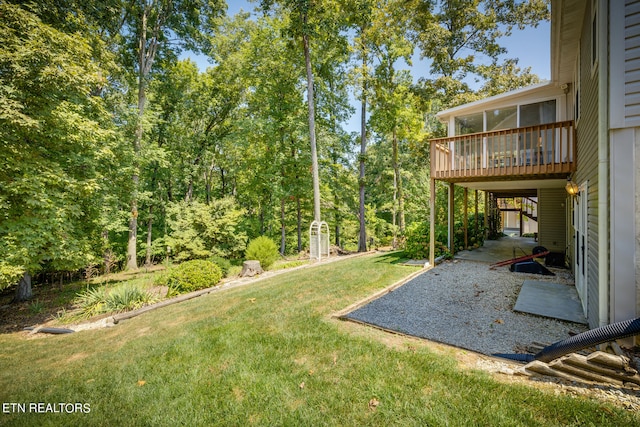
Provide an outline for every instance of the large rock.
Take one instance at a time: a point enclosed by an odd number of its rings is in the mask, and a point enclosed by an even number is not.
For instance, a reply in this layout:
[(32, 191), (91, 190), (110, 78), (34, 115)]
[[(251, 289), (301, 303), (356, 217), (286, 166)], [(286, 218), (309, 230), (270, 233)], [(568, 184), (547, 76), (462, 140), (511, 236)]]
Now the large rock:
[(251, 277), (263, 273), (263, 270), (258, 260), (249, 260), (243, 262), (243, 267), (239, 277)]

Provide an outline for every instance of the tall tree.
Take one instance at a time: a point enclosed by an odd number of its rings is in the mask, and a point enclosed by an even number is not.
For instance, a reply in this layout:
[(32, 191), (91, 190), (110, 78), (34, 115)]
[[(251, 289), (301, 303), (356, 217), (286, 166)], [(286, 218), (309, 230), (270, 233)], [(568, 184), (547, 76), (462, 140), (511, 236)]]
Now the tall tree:
[(397, 232), (404, 235), (405, 225), (404, 197), (400, 158), (400, 141), (418, 137), (422, 128), (421, 115), (417, 110), (413, 95), (411, 91), (412, 77), (407, 70), (397, 70), (398, 63), (403, 61), (410, 65), (413, 51), (413, 46), (408, 37), (409, 28), (407, 19), (409, 15), (403, 7), (404, 1), (389, 0), (375, 11), (372, 34), (375, 41), (374, 48), (376, 58), (374, 108), (372, 115), (373, 129), (390, 140), (392, 147), (391, 163), (393, 170), (393, 199), (392, 218), (394, 230), (393, 247), (398, 245)]
[(80, 33), (68, 34), (42, 22), (35, 14), (14, 5), (0, 4), (0, 131), (0, 289), (12, 284), (22, 277), (16, 293), (16, 301), (31, 297), (30, 275), (46, 268), (57, 270), (72, 270), (88, 265), (94, 256), (93, 241), (99, 240), (98, 219), (100, 210), (97, 196), (101, 183), (101, 161), (111, 148), (109, 118), (99, 94), (105, 80), (89, 40)]
[(486, 70), (487, 60), (494, 69), (500, 67), (501, 56), (507, 53), (505, 48), (500, 45), (500, 39), (510, 35), (514, 28), (524, 28), (528, 26), (537, 26), (540, 21), (549, 19), (549, 0), (512, 1), (492, 0), (411, 0), (411, 8), (415, 11), (410, 15), (416, 43), (420, 47), (422, 57), (431, 60), (430, 78), (422, 80), (422, 85), (432, 85), (443, 98), (446, 105), (457, 105), (474, 99), (474, 93), (464, 79), (474, 77), (483, 80), (488, 77)]
[(358, 158), (359, 207), (358, 211), (359, 227), (358, 252), (367, 252), (367, 242), (365, 204), (365, 175), (367, 144), (367, 107), (369, 87), (369, 82), (371, 78), (370, 58), (371, 52), (371, 44), (374, 38), (370, 34), (372, 30), (372, 15), (373, 5), (370, 0), (355, 0), (349, 3), (350, 9), (350, 15), (353, 25), (356, 29), (356, 35), (353, 39), (353, 50), (360, 64), (354, 68), (354, 72), (358, 77), (358, 89), (360, 96), (361, 117), (360, 126), (360, 152)]
[(271, 0), (262, 0), (263, 10), (267, 11), (273, 8), (275, 3), (280, 3), (289, 15), (291, 24), (289, 31), (291, 35), (301, 41), (306, 73), (307, 89), (306, 87), (307, 97), (310, 147), (311, 153), (313, 190), (314, 198), (314, 220), (321, 221), (319, 171), (316, 138), (314, 83), (314, 76), (311, 58), (311, 46), (312, 36), (320, 25), (324, 25), (322, 20), (331, 19), (335, 4), (331, 1), (320, 2), (316, 0), (285, 0), (278, 2)]
[(215, 24), (215, 19), (226, 5), (223, 1), (187, 0), (133, 0), (124, 4), (121, 13), (126, 23), (121, 34), (129, 51), (125, 53), (136, 79), (137, 101), (137, 119), (135, 131), (132, 137), (132, 146), (135, 154), (134, 167), (132, 176), (131, 215), (129, 222), (129, 234), (127, 250), (127, 269), (137, 269), (137, 238), (138, 198), (140, 171), (140, 160), (144, 132), (143, 121), (145, 109), (147, 105), (147, 87), (158, 55), (175, 56), (183, 47), (198, 49), (205, 39), (204, 34), (211, 32)]

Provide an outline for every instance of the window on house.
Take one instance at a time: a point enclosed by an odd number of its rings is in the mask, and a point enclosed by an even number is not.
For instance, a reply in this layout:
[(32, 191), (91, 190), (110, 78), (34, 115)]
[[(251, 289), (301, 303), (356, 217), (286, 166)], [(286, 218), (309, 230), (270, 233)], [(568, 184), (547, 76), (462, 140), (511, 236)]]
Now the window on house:
[(541, 102), (520, 106), (520, 127), (534, 126), (542, 124), (552, 123), (556, 121), (556, 100), (550, 100)]
[(455, 135), (461, 135), (475, 133), (483, 131), (483, 113), (477, 113), (475, 114), (455, 117)]
[(515, 107), (508, 107), (500, 109), (490, 110), (486, 111), (486, 131), (491, 131), (505, 129), (517, 128), (517, 108)]

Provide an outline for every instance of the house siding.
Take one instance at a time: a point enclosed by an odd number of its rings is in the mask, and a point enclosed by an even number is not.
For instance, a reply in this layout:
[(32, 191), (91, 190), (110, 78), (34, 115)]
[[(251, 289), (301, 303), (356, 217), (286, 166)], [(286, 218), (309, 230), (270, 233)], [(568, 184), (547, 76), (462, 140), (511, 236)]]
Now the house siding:
[(558, 189), (538, 189), (538, 213), (540, 224), (544, 224), (539, 229), (538, 235), (540, 245), (554, 252), (564, 252), (567, 246), (566, 237), (566, 221), (565, 214), (566, 192), (564, 188)]
[(627, 0), (625, 4), (624, 48), (624, 113), (625, 125), (630, 126), (640, 126), (640, 1), (636, 0)]
[(599, 326), (599, 278), (598, 217), (598, 119), (598, 68), (592, 73), (591, 38), (591, 22), (592, 16), (591, 5), (590, 1), (585, 13), (580, 45), (580, 94), (579, 101), (580, 117), (576, 124), (577, 140), (577, 168), (574, 180), (579, 184), (588, 183), (587, 201), (588, 205), (587, 231), (588, 251), (587, 291), (588, 297), (587, 318), (591, 327)]

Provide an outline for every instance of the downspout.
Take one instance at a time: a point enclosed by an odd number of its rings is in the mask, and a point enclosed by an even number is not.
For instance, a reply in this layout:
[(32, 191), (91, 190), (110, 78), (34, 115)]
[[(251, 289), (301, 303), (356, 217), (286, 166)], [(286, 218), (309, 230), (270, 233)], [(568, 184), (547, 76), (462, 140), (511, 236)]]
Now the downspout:
[(609, 190), (609, 129), (608, 110), (609, 106), (608, 79), (609, 75), (608, 46), (608, 23), (609, 9), (607, 0), (600, 0), (598, 6), (598, 23), (597, 27), (598, 33), (598, 100), (598, 180), (598, 255), (599, 327), (609, 323), (609, 245), (609, 202), (608, 198)]

